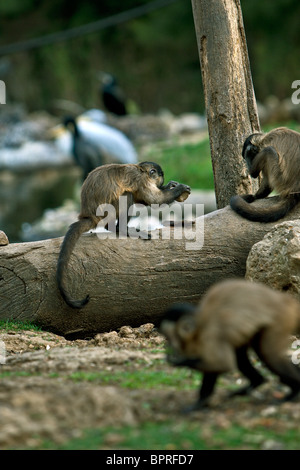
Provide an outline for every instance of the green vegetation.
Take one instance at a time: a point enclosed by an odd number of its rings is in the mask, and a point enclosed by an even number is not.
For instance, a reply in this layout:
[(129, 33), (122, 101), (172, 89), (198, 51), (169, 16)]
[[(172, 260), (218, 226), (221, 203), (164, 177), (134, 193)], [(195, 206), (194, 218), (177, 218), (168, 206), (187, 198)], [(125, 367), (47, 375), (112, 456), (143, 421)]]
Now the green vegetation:
[[(8, 57), (13, 66), (9, 76), (3, 77), (7, 80), (10, 100), (25, 103), (29, 109), (51, 109), (55, 99), (68, 99), (87, 107), (102, 107), (97, 74), (101, 69), (110, 72), (117, 76), (126, 94), (142, 112), (155, 112), (164, 107), (176, 114), (187, 111), (204, 112), (204, 103), (199, 60), (191, 2), (179, 0), (173, 4), (117, 26), (55, 44), (45, 46)], [(300, 43), (298, 18), (300, 13), (300, 4), (298, 0), (242, 0), (241, 2), (255, 90), (258, 100), (262, 102), (271, 94), (281, 99), (291, 97), (291, 83), (298, 78), (298, 54)], [(0, 3), (1, 46), (42, 36), (93, 22), (150, 2), (150, 0), (110, 0), (77, 2), (44, 0), (29, 0), (23, 1), (12, 0)]]
[(31, 322), (27, 321), (7, 320), (0, 320), (0, 333), (4, 331), (5, 332), (12, 331), (17, 332), (23, 330), (28, 330), (41, 331), (41, 328)]
[[(171, 180), (182, 181), (191, 186), (192, 189), (210, 190), (214, 190), (214, 182), (210, 150), (209, 138), (207, 137), (197, 143), (188, 143), (182, 144), (175, 141), (171, 143), (164, 143), (152, 145), (148, 151), (143, 155), (143, 159), (154, 160), (163, 167), (166, 181)], [(284, 123), (275, 123), (269, 124), (263, 127), (263, 131), (267, 132), (276, 127), (284, 126), (299, 132), (300, 128), (299, 123), (292, 121)]]
[(180, 420), (179, 422), (145, 423), (138, 427), (125, 427), (121, 429), (109, 428), (105, 429), (91, 430), (84, 432), (82, 437), (74, 439), (63, 445), (58, 445), (48, 442), (44, 442), (43, 449), (62, 450), (74, 450), (121, 449), (131, 450), (129, 449), (174, 450), (180, 449), (187, 450), (194, 450), (249, 449), (253, 450), (267, 447), (275, 443), (279, 443), (279, 447), (283, 445), (285, 450), (299, 449), (299, 433), (295, 430), (290, 430), (284, 433), (260, 426), (250, 429), (246, 426), (235, 425), (223, 427), (213, 425), (207, 434), (202, 431), (200, 424), (197, 420), (193, 422)]
[(7, 371), (1, 372), (1, 368), (0, 371), (0, 379), (2, 379), (14, 377), (31, 377), (37, 375), (41, 375), (37, 373), (33, 373), (29, 371), (21, 371), (23, 370), (15, 371)]
[[(138, 368), (130, 362), (121, 370), (77, 371), (66, 376), (63, 372), (50, 373), (43, 376), (61, 382), (71, 381), (94, 383), (101, 394), (101, 386), (108, 385), (125, 388), (131, 392), (140, 390), (138, 405), (145, 414), (145, 419), (134, 426), (109, 426), (83, 430), (74, 437), (63, 443), (47, 441), (38, 444), (37, 449), (66, 450), (100, 450), (104, 449), (121, 450), (181, 450), (255, 449), (282, 448), (286, 450), (299, 448), (299, 437), (297, 422), (288, 426), (285, 412), (274, 409), (268, 417), (247, 406), (250, 397), (241, 397), (232, 402), (232, 406), (225, 406), (222, 412), (218, 408), (196, 415), (183, 415), (177, 407), (184, 406), (192, 401), (197, 393), (201, 375), (196, 372), (183, 368), (170, 368), (163, 359), (155, 359), (150, 362), (141, 361)], [(187, 402), (176, 400), (174, 395), (174, 413), (160, 414), (159, 400), (162, 392), (164, 397), (166, 391), (179, 393), (188, 397)], [(30, 377), (42, 374), (28, 371), (5, 371), (0, 374), (1, 380), (7, 378), (14, 379)], [(228, 393), (236, 384), (237, 375), (233, 373), (230, 377), (219, 377), (218, 388), (222, 388)], [(245, 411), (235, 416), (235, 406)], [(151, 409), (156, 413), (153, 417)]]
[(103, 385), (110, 384), (117, 385), (125, 388), (134, 389), (162, 389), (166, 387), (177, 388), (185, 390), (198, 388), (199, 384), (199, 373), (195, 373), (187, 369), (174, 368), (166, 374), (165, 371), (154, 370), (147, 369), (146, 367), (142, 370), (134, 370), (114, 371), (108, 372), (104, 371), (92, 372), (87, 372), (81, 371), (75, 372), (69, 376), (72, 380), (82, 382), (80, 381), (98, 382)]
[(194, 144), (186, 144), (182, 145), (177, 143), (156, 145), (143, 156), (143, 160), (152, 160), (158, 163), (163, 167), (166, 181), (172, 180), (181, 181), (191, 186), (191, 188), (197, 188), (203, 190), (214, 190), (214, 184), (210, 151), (209, 141), (208, 137), (198, 143)]

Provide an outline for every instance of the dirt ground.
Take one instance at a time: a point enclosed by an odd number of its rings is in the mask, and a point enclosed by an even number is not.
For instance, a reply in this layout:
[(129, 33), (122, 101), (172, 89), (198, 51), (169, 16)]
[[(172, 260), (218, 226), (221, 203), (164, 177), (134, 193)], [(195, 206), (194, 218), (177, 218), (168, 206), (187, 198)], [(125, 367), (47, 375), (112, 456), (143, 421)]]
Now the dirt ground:
[[(125, 425), (139, 426), (142, 422), (151, 421), (162, 422), (170, 419), (198, 421), (203, 435), (208, 441), (215, 427), (226, 430), (233, 422), (250, 428), (258, 425), (276, 430), (283, 433), (289, 429), (297, 429), (300, 417), (300, 402), (282, 404), (274, 406), (272, 400), (281, 396), (282, 391), (273, 378), (250, 397), (245, 400), (236, 399), (232, 400), (224, 399), (229, 392), (219, 387), (212, 401), (212, 407), (206, 411), (183, 415), (181, 410), (184, 405), (192, 403), (195, 398), (196, 391), (184, 391), (174, 388), (145, 389), (141, 388), (122, 388), (115, 384), (104, 385), (98, 381), (76, 380), (69, 379), (71, 373), (106, 371), (108, 376), (111, 371), (140, 370), (146, 367), (157, 368), (167, 374), (171, 367), (165, 362), (164, 339), (154, 328), (152, 324), (146, 324), (138, 328), (122, 327), (120, 331), (101, 334), (92, 339), (69, 341), (62, 337), (44, 331), (8, 331), (0, 333), (2, 348), (2, 360), (0, 366), (0, 449), (21, 448), (36, 448), (46, 440), (62, 443), (81, 435), (83, 430), (94, 428), (117, 427)], [(275, 441), (263, 443), (264, 448), (280, 448), (282, 443)], [(239, 376), (233, 375), (224, 380), (239, 382)], [(117, 448), (118, 443), (108, 442), (106, 448)], [(3, 360), (3, 343), (5, 347), (5, 360)], [(144, 401), (148, 403), (147, 407), (143, 406)]]

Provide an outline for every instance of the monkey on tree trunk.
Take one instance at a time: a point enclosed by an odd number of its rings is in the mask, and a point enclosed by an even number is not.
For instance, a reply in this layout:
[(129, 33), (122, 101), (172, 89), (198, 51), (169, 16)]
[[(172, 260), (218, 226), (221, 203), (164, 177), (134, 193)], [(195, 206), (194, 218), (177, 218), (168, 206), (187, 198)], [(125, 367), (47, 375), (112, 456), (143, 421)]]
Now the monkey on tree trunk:
[(172, 351), (168, 356), (169, 362), (176, 366), (186, 366), (203, 372), (203, 378), (198, 399), (187, 411), (197, 410), (207, 406), (210, 397), (213, 392), (218, 376), (237, 367), (251, 383), (231, 395), (243, 395), (247, 394), (264, 382), (264, 378), (250, 362), (247, 353), (249, 346), (253, 349), (264, 364), (275, 374), (279, 377), (282, 383), (290, 387), (291, 391), (282, 400), (290, 400), (297, 396), (300, 390), (300, 370), (286, 355), (291, 335), (300, 333), (300, 303), (287, 294), (273, 290), (265, 285), (248, 281), (235, 279), (220, 282), (210, 288), (198, 306), (187, 304), (176, 304), (167, 311), (160, 324), (159, 330), (166, 336)]
[[(57, 268), (57, 280), (60, 293), (67, 304), (74, 308), (81, 308), (89, 301), (89, 295), (81, 300), (74, 300), (68, 295), (66, 284), (66, 271), (70, 257), (81, 234), (95, 228), (104, 217), (103, 215), (97, 215), (99, 206), (108, 204), (114, 207), (117, 221), (122, 216), (128, 223), (128, 209), (136, 202), (147, 206), (153, 204), (169, 204), (175, 201), (184, 201), (190, 193), (190, 187), (173, 181), (164, 186), (164, 175), (160, 166), (152, 162), (143, 162), (136, 164), (112, 164), (104, 165), (93, 170), (84, 181), (81, 192), (81, 208), (78, 221), (70, 225), (61, 247)], [(119, 198), (126, 195), (127, 201), (126, 214), (120, 214)], [(117, 231), (123, 228), (117, 224)], [(128, 229), (126, 224), (126, 235)]]
[[(242, 152), (243, 157), (245, 160), (251, 177), (256, 178), (262, 173), (262, 182), (258, 190), (254, 196), (250, 194), (241, 196), (237, 195), (232, 197), (230, 201), (231, 208), (240, 215), (248, 220), (262, 222), (273, 222), (278, 220), (285, 216), (300, 200), (300, 133), (283, 127), (272, 130), (267, 133), (256, 133), (249, 136), (245, 141)], [(268, 208), (259, 208), (251, 203), (257, 199), (265, 198), (274, 190), (279, 194), (280, 198), (279, 202)]]

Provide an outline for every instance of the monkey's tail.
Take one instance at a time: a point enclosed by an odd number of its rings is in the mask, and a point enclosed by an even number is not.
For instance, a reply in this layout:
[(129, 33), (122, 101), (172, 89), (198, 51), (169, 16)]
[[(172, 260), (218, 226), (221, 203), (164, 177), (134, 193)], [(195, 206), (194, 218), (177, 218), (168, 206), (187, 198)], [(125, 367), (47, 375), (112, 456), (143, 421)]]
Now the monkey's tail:
[(89, 294), (84, 299), (80, 300), (75, 300), (70, 297), (67, 292), (66, 287), (66, 272), (70, 257), (73, 251), (77, 241), (81, 234), (89, 230), (95, 226), (90, 218), (84, 218), (70, 225), (70, 226), (64, 238), (61, 248), (58, 260), (56, 277), (57, 279), (58, 287), (63, 298), (67, 304), (73, 308), (81, 308), (88, 303), (89, 299)]
[(283, 217), (291, 210), (295, 207), (300, 200), (300, 194), (292, 194), (286, 197), (281, 199), (271, 207), (265, 208), (259, 207), (255, 207), (254, 203), (249, 203), (245, 201), (242, 197), (237, 195), (232, 197), (230, 201), (230, 205), (233, 210), (240, 215), (245, 218), (251, 221), (262, 222), (268, 223), (277, 221)]

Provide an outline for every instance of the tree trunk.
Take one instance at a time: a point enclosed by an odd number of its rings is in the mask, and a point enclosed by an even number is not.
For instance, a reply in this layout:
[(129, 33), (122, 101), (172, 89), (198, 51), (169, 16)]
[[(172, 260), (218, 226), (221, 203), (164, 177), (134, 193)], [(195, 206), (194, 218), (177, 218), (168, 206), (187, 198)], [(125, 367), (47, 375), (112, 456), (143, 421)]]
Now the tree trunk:
[(211, 150), (211, 154), (215, 185), (217, 207), (221, 208), (228, 205), (231, 195), (254, 192), (257, 183), (253, 183), (248, 175), (241, 155), (242, 147), (245, 138), (252, 133), (260, 130), (259, 122), (252, 81), (241, 8), (239, 0), (192, 0), (192, 4), (203, 82)]
[[(90, 302), (81, 310), (75, 310), (67, 306), (62, 299), (56, 285), (56, 266), (62, 238), (36, 242), (12, 244), (1, 248), (0, 269), (1, 292), (0, 319), (13, 319), (35, 321), (44, 328), (63, 335), (85, 337), (100, 332), (109, 331), (125, 325), (137, 326), (149, 322), (156, 323), (169, 305), (175, 302), (197, 302), (210, 285), (224, 278), (244, 276), (247, 256), (253, 244), (259, 241), (275, 224), (252, 223), (240, 217), (227, 207), (197, 219), (195, 226), (187, 230), (181, 239), (161, 239), (168, 234), (169, 229), (165, 228), (159, 232), (161, 238), (152, 240), (112, 239), (100, 240), (96, 234), (82, 236), (76, 247), (69, 266), (69, 293), (80, 299), (90, 293)], [(289, 214), (288, 220), (300, 217), (300, 207)], [(257, 201), (257, 205), (275, 203), (271, 200)], [(182, 235), (182, 227), (174, 229), (177, 234)], [(195, 234), (195, 240), (188, 242), (187, 237)], [(204, 233), (204, 244), (200, 243)]]

